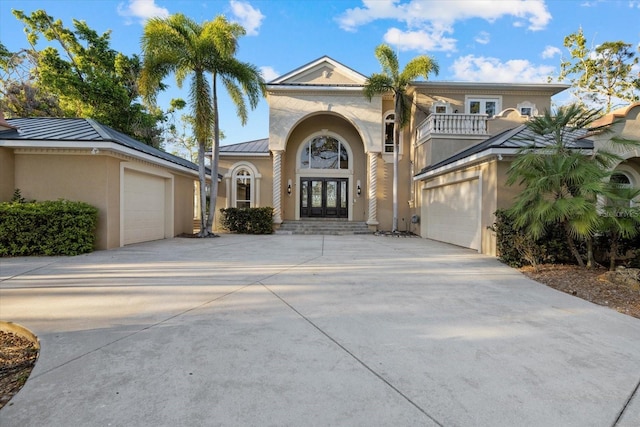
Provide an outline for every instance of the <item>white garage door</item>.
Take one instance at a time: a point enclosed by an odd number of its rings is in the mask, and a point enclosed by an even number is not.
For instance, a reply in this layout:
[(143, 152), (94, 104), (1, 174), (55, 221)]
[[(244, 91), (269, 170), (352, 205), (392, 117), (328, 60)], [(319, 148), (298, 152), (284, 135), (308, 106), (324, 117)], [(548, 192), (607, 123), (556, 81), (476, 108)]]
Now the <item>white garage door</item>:
[(478, 250), (480, 249), (480, 201), (479, 180), (477, 179), (459, 182), (424, 190), (424, 202), (421, 214), (423, 223), (426, 228), (424, 237)]
[(161, 239), (165, 238), (165, 182), (163, 178), (130, 170), (124, 170), (124, 206), (123, 211), (124, 215), (124, 245), (129, 244)]

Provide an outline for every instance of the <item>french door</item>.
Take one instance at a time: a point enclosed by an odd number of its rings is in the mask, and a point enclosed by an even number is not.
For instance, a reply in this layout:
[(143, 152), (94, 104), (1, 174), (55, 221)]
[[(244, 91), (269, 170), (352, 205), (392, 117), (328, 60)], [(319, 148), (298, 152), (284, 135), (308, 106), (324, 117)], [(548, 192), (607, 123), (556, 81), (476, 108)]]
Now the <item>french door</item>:
[(348, 218), (348, 178), (300, 178), (300, 217), (333, 218)]

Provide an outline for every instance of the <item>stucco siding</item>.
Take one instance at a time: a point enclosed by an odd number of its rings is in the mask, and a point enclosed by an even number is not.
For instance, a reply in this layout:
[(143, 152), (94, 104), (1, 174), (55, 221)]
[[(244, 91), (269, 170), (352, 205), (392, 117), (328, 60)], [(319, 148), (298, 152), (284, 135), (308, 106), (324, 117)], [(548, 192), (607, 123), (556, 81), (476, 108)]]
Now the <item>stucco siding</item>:
[(16, 188), (14, 178), (15, 170), (13, 149), (10, 148), (0, 147), (0, 202), (8, 201), (11, 199)]

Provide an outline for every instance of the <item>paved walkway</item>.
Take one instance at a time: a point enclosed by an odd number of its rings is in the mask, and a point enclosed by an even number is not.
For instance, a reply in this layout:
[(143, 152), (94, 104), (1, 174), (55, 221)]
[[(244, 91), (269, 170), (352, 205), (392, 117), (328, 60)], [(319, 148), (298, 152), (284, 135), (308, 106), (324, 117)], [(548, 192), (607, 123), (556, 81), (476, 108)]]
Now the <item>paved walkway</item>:
[(640, 391), (633, 395), (640, 379), (640, 321), (537, 284), (491, 258), (463, 249), (422, 239), (366, 236), (222, 236), (216, 239), (176, 239), (149, 243), (69, 258), (0, 259), (0, 319), (23, 324), (41, 338), (41, 356), (26, 386), (0, 413), (0, 426), (405, 426), (638, 426), (640, 419)]

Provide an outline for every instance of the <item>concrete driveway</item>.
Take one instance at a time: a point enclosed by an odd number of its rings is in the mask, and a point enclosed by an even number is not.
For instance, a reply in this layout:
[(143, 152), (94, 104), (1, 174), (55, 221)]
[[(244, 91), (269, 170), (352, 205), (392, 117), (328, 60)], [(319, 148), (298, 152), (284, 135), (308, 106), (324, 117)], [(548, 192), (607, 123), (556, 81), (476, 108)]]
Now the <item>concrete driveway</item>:
[(14, 321), (31, 329), (41, 339), (41, 355), (24, 389), (0, 412), (1, 426), (413, 426), (636, 426), (640, 424), (640, 321), (537, 284), (495, 260), (461, 248), (422, 239), (366, 236), (224, 236), (214, 239), (177, 239), (147, 243), (70, 258), (0, 259), (0, 320)]

